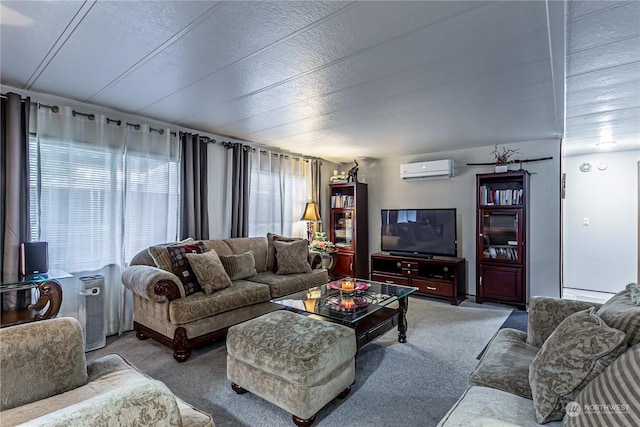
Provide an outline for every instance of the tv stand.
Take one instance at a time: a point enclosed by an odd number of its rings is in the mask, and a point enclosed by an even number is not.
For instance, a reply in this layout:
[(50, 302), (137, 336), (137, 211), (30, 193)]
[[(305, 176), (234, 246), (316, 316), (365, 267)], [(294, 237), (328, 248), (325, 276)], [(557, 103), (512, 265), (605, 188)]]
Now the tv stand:
[(466, 298), (466, 262), (464, 258), (444, 257), (435, 257), (427, 258), (416, 255), (388, 253), (373, 253), (371, 257), (371, 280), (387, 283), (417, 287), (415, 294), (449, 300), (453, 305), (457, 305)]
[(422, 253), (416, 253), (398, 252), (390, 251), (389, 254), (394, 256), (403, 257), (411, 257), (427, 259), (433, 259), (434, 256), (430, 254)]

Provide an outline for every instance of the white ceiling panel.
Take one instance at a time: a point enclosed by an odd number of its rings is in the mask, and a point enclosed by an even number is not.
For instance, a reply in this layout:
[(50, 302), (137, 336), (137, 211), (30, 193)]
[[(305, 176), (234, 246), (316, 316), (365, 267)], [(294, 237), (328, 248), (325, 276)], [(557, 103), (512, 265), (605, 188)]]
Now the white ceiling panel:
[[(331, 113), (348, 114), (348, 110), (359, 109), (367, 111), (379, 104), (387, 107), (406, 104), (405, 96), (419, 97), (418, 104), (427, 104), (435, 108), (447, 98), (466, 98), (489, 96), (490, 92), (521, 85), (525, 85), (548, 79), (549, 70), (544, 61), (521, 64), (516, 60), (518, 55), (505, 55), (497, 57), (497, 53), (504, 52), (502, 45), (497, 45), (495, 51), (473, 50), (464, 55), (458, 55), (448, 58), (442, 58), (433, 63), (390, 74), (355, 85), (303, 103), (299, 103), (249, 119), (247, 123), (235, 124), (247, 129), (254, 128), (253, 132), (246, 136), (253, 137), (253, 133), (263, 128), (271, 128), (276, 125), (290, 122), (291, 118), (299, 120)], [(483, 58), (496, 58), (496, 61), (484, 61)], [(526, 59), (536, 59), (533, 54)], [(373, 63), (368, 69), (376, 69)], [(484, 57), (475, 57), (478, 52)], [(526, 48), (519, 52), (527, 52)]]
[(568, 3), (567, 38), (566, 91), (565, 155), (587, 154), (598, 150), (597, 143), (613, 141), (615, 150), (640, 150), (640, 2), (587, 2), (581, 1)]
[[(340, 92), (364, 82), (371, 81), (417, 65), (424, 66), (423, 74), (407, 82), (413, 87), (413, 91), (420, 89), (420, 85), (433, 86), (453, 78), (462, 78), (474, 73), (482, 74), (527, 61), (532, 62), (541, 57), (548, 59), (548, 51), (540, 52), (540, 46), (546, 46), (546, 32), (538, 31), (535, 36), (514, 34), (501, 27), (492, 8), (483, 8), (475, 13), (458, 17), (455, 21), (465, 21), (459, 26), (475, 31), (476, 20), (496, 19), (492, 24), (502, 29), (478, 38), (462, 37), (452, 40), (446, 24), (426, 28), (395, 39), (375, 48), (367, 50), (314, 72), (252, 94), (236, 98), (195, 116), (187, 118), (186, 122), (193, 126), (202, 123), (213, 123), (227, 133), (238, 134), (238, 128), (225, 125), (227, 117), (237, 121), (243, 114), (251, 116), (278, 105), (284, 105), (292, 100), (296, 103), (313, 98), (315, 102), (322, 92), (330, 94), (334, 100), (342, 99)], [(522, 33), (536, 27), (525, 23), (530, 21), (524, 17), (517, 27)], [(356, 87), (356, 91), (370, 98), (368, 90)], [(376, 84), (386, 88), (387, 82), (378, 80)], [(429, 70), (439, 70), (439, 80)], [(394, 102), (389, 97), (379, 98), (387, 102)], [(355, 99), (350, 93), (349, 100)], [(549, 72), (544, 78), (550, 78)]]
[[(567, 38), (567, 48), (568, 52), (575, 52), (608, 44), (617, 41), (636, 36), (640, 30), (640, 8), (637, 1), (630, 1), (616, 6), (616, 3), (612, 2), (611, 7), (589, 15), (577, 18), (570, 22), (571, 28)], [(602, 18), (606, 16), (606, 20)]]
[(200, 15), (208, 9), (216, 5), (212, 2), (194, 2), (134, 1), (128, 2), (109, 1), (94, 3), (73, 33), (55, 55), (46, 68), (30, 88), (39, 91), (48, 91), (53, 81), (57, 84), (55, 94), (70, 96), (76, 99), (87, 100), (117, 77), (151, 54)]
[[(303, 2), (293, 10), (287, 2), (261, 2), (253, 2), (249, 10), (244, 2), (224, 2), (199, 25), (181, 37), (161, 52), (112, 85), (105, 91), (94, 99), (98, 103), (115, 106), (119, 103), (123, 96), (133, 93), (141, 95), (130, 101), (130, 110), (138, 111), (155, 102), (176, 93), (185, 87), (232, 64), (246, 59), (259, 53), (267, 47), (282, 40), (349, 5), (345, 3), (335, 2)], [(164, 85), (158, 85), (157, 81), (162, 81)], [(171, 117), (174, 121), (178, 117)]]
[[(621, 149), (632, 149), (640, 139), (640, 1), (567, 1), (566, 29), (563, 8), (545, 1), (302, 1), (8, 1), (0, 0), (0, 68), (2, 85), (54, 95), (146, 116), (210, 134), (221, 135), (348, 163), (355, 157), (378, 157), (562, 137), (567, 155), (593, 150), (603, 134), (615, 139)], [(566, 74), (557, 58), (566, 39)]]
[[(543, 6), (521, 9), (519, 14), (512, 11), (513, 7), (506, 7), (504, 13), (509, 13), (508, 25), (495, 25), (501, 22), (493, 7), (476, 7), (479, 12), (465, 15), (453, 20), (439, 20), (435, 27), (437, 31), (430, 31), (429, 24), (416, 31), (410, 27), (388, 25), (389, 13), (397, 7), (393, 2), (365, 3), (366, 8), (353, 8), (305, 32), (254, 57), (225, 69), (162, 101), (140, 111), (144, 114), (156, 114), (161, 110), (173, 108), (181, 121), (190, 124), (190, 120), (183, 120), (196, 113), (196, 109), (208, 104), (212, 107), (223, 102), (299, 77), (337, 62), (349, 59), (354, 55), (358, 57), (372, 49), (379, 50), (378, 57), (387, 60), (385, 45), (396, 42), (401, 59), (389, 58), (400, 62), (407, 57), (421, 51), (428, 57), (429, 45), (443, 45), (450, 52), (460, 48), (464, 49), (466, 44), (475, 42), (476, 36), (481, 33), (480, 39), (487, 45), (518, 33), (536, 29), (531, 16), (537, 10), (543, 10)], [(176, 105), (176, 99), (192, 97), (203, 93), (209, 94), (208, 100), (196, 104), (190, 103)], [(454, 20), (457, 27), (465, 28), (468, 33), (460, 37), (452, 38), (447, 24)], [(340, 28), (358, 28), (358, 31), (351, 31), (349, 40), (341, 36)], [(407, 3), (412, 13), (414, 4), (422, 6), (429, 2)], [(403, 33), (408, 35), (400, 40), (395, 39)], [(404, 16), (403, 9), (395, 15)], [(355, 27), (358, 19), (363, 23)], [(376, 25), (368, 25), (372, 20)], [(391, 27), (394, 31), (384, 31)], [(428, 21), (428, 15), (422, 19)], [(318, 83), (322, 85), (321, 78)]]
[[(272, 44), (269, 49), (212, 74), (177, 93), (141, 110), (142, 114), (157, 114), (161, 111), (173, 111), (173, 115), (181, 121), (190, 116), (239, 96), (243, 96), (303, 75), (349, 57), (373, 46), (413, 30), (417, 26), (425, 26), (433, 19), (442, 19), (442, 15), (458, 13), (469, 5), (444, 4), (441, 12), (430, 15), (421, 14), (422, 19), (415, 19), (415, 7), (425, 7), (421, 2), (410, 2), (395, 13), (400, 25), (389, 25), (388, 13), (395, 8), (392, 2), (372, 2), (360, 7), (345, 8), (329, 20), (321, 21), (296, 35), (281, 42)], [(203, 93), (208, 94), (208, 98), (196, 104), (189, 102), (179, 104), (175, 103)]]
[(567, 57), (568, 66), (571, 70), (571, 76), (573, 76), (594, 71), (628, 64), (640, 62), (640, 36), (636, 36), (630, 38), (585, 50), (580, 50), (570, 54)]
[(1, 1), (0, 6), (0, 71), (3, 83), (23, 87), (34, 75), (42, 64), (49, 56), (49, 52), (56, 44), (60, 36), (65, 32), (65, 28), (71, 23), (77, 22), (75, 16), (83, 7), (82, 3), (74, 1), (41, 2), (19, 1)]

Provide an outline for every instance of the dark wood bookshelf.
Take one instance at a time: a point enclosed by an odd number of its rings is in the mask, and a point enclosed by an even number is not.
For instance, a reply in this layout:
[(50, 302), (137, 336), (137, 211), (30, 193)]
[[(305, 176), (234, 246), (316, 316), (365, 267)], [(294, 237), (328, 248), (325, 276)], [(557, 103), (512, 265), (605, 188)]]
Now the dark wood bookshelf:
[(483, 174), (476, 175), (477, 200), (476, 207), (476, 227), (477, 231), (476, 242), (476, 302), (481, 303), (488, 301), (511, 304), (525, 311), (528, 300), (528, 272), (527, 259), (529, 172), (523, 171)]

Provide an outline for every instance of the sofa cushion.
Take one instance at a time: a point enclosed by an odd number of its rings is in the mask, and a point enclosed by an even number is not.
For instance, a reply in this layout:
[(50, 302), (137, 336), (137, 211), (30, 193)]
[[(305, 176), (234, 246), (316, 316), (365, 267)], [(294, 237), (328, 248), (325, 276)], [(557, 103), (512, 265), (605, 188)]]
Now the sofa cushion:
[(289, 242), (284, 242), (276, 240), (273, 241), (275, 258), (274, 263), (274, 272), (279, 275), (284, 275), (296, 273), (311, 273), (311, 267), (308, 261), (308, 244), (307, 240), (300, 240)]
[(188, 238), (176, 243), (172, 243), (153, 246), (149, 247), (147, 251), (153, 260), (156, 267), (166, 271), (173, 272), (171, 260), (168, 250), (168, 246), (177, 246), (184, 245), (193, 244), (194, 240), (192, 238)]
[(615, 295), (608, 301), (600, 307), (597, 313), (606, 323), (609, 326), (623, 331), (627, 336), (627, 342), (630, 347), (640, 343), (640, 306), (634, 304), (631, 299), (631, 290), (625, 289)]
[(609, 366), (598, 376), (586, 386), (572, 405), (574, 410), (569, 408), (564, 420), (565, 427), (572, 427), (585, 426), (589, 427), (608, 426), (640, 426), (640, 343), (630, 348)]
[[(505, 424), (523, 427), (539, 427), (535, 417), (533, 402), (529, 399), (497, 389), (486, 387), (474, 386), (467, 389), (460, 398), (438, 424), (439, 427), (477, 427), (481, 426), (492, 427), (501, 427)], [(562, 422), (552, 422), (546, 426), (561, 426)]]
[(245, 279), (253, 276), (257, 274), (255, 266), (255, 261), (252, 250), (241, 254), (225, 256), (220, 256), (220, 259), (225, 269), (231, 280)]
[[(267, 241), (266, 237), (252, 237), (250, 238), (235, 238), (225, 239), (224, 241), (232, 250), (234, 254), (241, 254), (249, 251), (253, 252), (254, 259), (257, 272), (265, 271), (267, 268)], [(226, 255), (228, 254), (219, 253), (219, 255)]]
[(275, 298), (290, 294), (324, 284), (328, 283), (329, 279), (326, 269), (316, 269), (309, 273), (304, 273), (284, 275), (278, 275), (269, 271), (258, 273), (257, 275), (247, 279), (248, 280), (269, 285), (271, 296)]
[(187, 297), (174, 300), (169, 303), (169, 319), (173, 324), (180, 325), (209, 317), (217, 314), (259, 303), (269, 301), (271, 298), (268, 286), (253, 282), (242, 280), (235, 280), (230, 287), (217, 291), (211, 295), (207, 295), (204, 293), (197, 293)]
[(480, 361), (468, 380), (468, 385), (486, 386), (495, 388), (527, 398), (532, 399), (531, 389), (529, 382), (529, 366), (540, 349), (526, 343), (527, 333), (514, 329), (506, 328), (498, 331), (487, 347)]
[(564, 416), (567, 403), (571, 402), (586, 385), (603, 371), (610, 363), (614, 361), (625, 347), (625, 333), (610, 327), (595, 314), (595, 307), (568, 316), (556, 329), (545, 342), (531, 364), (529, 372), (529, 377), (537, 419), (541, 423), (560, 419)]
[(206, 294), (211, 294), (218, 290), (231, 286), (232, 282), (225, 270), (223, 265), (218, 255), (215, 251), (211, 250), (201, 254), (191, 253), (187, 253), (186, 256), (189, 263), (197, 278), (200, 285)]
[(202, 242), (198, 242), (191, 245), (183, 245), (169, 246), (167, 249), (171, 260), (173, 273), (179, 278), (183, 285), (186, 296), (202, 291), (195, 274), (190, 265), (186, 256), (187, 253), (202, 253), (206, 252), (206, 248)]

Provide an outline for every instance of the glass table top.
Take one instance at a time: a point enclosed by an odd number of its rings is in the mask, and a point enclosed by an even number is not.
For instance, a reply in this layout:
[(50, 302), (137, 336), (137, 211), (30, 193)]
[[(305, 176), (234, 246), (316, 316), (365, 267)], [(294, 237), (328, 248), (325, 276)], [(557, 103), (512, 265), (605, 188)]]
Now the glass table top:
[(23, 276), (15, 273), (4, 274), (2, 278), (2, 283), (0, 283), (0, 291), (11, 290), (18, 288), (27, 288), (42, 282), (43, 282), (74, 277), (66, 271), (53, 269), (46, 273), (41, 273)]
[(286, 306), (296, 311), (314, 314), (347, 324), (355, 323), (385, 307), (390, 304), (414, 292), (419, 288), (384, 283), (361, 279), (352, 279), (353, 289), (347, 289), (343, 287), (344, 281), (340, 280), (274, 299), (272, 302)]

